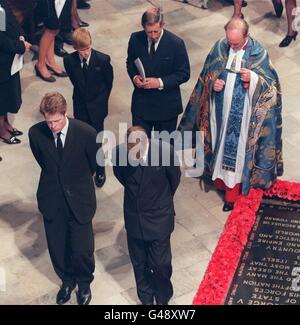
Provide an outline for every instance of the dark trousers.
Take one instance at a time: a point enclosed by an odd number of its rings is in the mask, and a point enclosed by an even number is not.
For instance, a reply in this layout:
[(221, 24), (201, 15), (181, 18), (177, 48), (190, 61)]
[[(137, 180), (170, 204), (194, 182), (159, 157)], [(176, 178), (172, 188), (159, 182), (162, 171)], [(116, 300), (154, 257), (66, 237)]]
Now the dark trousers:
[[(85, 110), (81, 110), (80, 115), (74, 114), (74, 118), (82, 121), (88, 124), (94, 128), (97, 132), (98, 133), (103, 131), (104, 129), (104, 121), (99, 121), (99, 123), (92, 122), (87, 111)], [(105, 167), (103, 166), (99, 166), (97, 163), (96, 174), (99, 175), (104, 175), (105, 173)], [(102, 146), (102, 144), (99, 144), (99, 150)]]
[(95, 269), (94, 252), (94, 238), (92, 226), (92, 222), (83, 225), (78, 223), (64, 198), (62, 198), (60, 213), (56, 218), (50, 221), (44, 219), (44, 223), (48, 247), (49, 252), (52, 264), (56, 273), (65, 285), (73, 285), (78, 284), (79, 288), (84, 289), (88, 288), (94, 277), (93, 273)]
[(134, 238), (127, 234), (128, 248), (131, 261), (133, 266), (137, 289), (137, 293), (140, 300), (143, 304), (153, 304), (153, 299), (154, 297), (157, 304), (167, 304), (172, 296), (173, 294), (173, 287), (170, 279), (172, 274), (170, 235), (165, 238), (151, 241), (146, 241)]
[(177, 117), (169, 120), (161, 121), (155, 121), (145, 120), (133, 114), (132, 119), (132, 125), (135, 126), (140, 126), (144, 128), (149, 138), (151, 138), (151, 133), (152, 129), (155, 131), (160, 131), (158, 132), (165, 131), (171, 133), (176, 130), (177, 124)]

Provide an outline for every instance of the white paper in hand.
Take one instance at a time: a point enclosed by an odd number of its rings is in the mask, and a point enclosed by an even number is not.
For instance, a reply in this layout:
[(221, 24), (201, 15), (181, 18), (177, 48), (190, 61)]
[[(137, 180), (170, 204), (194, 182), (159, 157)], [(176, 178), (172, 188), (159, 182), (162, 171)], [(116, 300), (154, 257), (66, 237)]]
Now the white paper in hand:
[(23, 66), (23, 59), (24, 55), (18, 54), (16, 54), (13, 61), (11, 68), (11, 75), (13, 75), (21, 70)]
[(137, 58), (134, 62), (136, 66), (140, 76), (141, 76), (144, 81), (146, 78), (145, 71), (142, 63), (140, 59), (141, 58)]
[(55, 0), (55, 8), (58, 19), (60, 16), (66, 1), (67, 0)]

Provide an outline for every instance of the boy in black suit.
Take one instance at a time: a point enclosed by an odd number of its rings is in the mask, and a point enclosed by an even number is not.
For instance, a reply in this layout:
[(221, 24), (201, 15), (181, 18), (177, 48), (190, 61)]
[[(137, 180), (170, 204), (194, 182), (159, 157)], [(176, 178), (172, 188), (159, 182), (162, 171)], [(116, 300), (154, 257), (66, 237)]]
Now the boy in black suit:
[[(154, 301), (158, 304), (167, 304), (174, 293), (171, 281), (172, 270), (170, 237), (174, 229), (174, 219), (175, 213), (173, 199), (180, 182), (181, 173), (178, 161), (172, 146), (165, 142), (154, 139), (148, 140), (145, 129), (139, 126), (133, 126), (127, 132), (127, 143), (119, 145), (114, 152), (114, 175), (124, 187), (124, 210), (125, 226), (127, 233), (128, 250), (134, 271), (138, 296), (142, 304), (153, 305)], [(119, 164), (119, 157), (121, 161), (127, 158), (126, 166)]]
[(94, 254), (94, 239), (92, 225), (92, 219), (96, 210), (96, 201), (95, 190), (92, 177), (96, 168), (96, 154), (97, 150), (95, 129), (83, 122), (74, 119), (66, 118), (67, 104), (65, 99), (60, 93), (54, 92), (45, 95), (40, 105), (40, 111), (46, 120), (30, 127), (29, 134), (30, 146), (33, 154), (41, 169), (41, 173), (37, 195), (38, 207), (43, 216), (44, 223), (50, 257), (55, 271), (63, 283), (56, 297), (57, 304), (63, 304), (68, 301), (74, 288), (78, 285), (77, 300), (79, 305), (88, 305), (91, 299), (90, 283), (92, 282), (95, 267)]
[[(96, 129), (98, 133), (104, 130), (104, 120), (108, 113), (108, 102), (112, 87), (113, 81), (113, 69), (110, 63), (110, 56), (95, 50), (91, 48), (92, 42), (91, 35), (87, 29), (79, 28), (73, 32), (73, 46), (76, 51), (64, 57), (64, 66), (74, 87), (73, 94), (73, 103), (74, 117), (89, 124)], [(102, 187), (106, 179), (104, 166), (97, 166), (95, 181), (96, 186)]]

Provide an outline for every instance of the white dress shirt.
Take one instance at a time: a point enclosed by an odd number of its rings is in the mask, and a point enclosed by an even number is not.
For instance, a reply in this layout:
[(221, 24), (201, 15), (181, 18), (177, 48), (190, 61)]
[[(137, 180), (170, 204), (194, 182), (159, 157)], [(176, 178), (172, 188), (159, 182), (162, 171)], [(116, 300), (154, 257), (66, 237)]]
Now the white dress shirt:
[[(83, 60), (84, 58), (78, 53), (81, 63), (81, 68), (83, 68)], [(86, 58), (87, 62), (86, 60), (87, 66), (89, 66), (89, 62), (91, 57), (91, 53), (87, 59)]]
[[(63, 147), (64, 147), (67, 133), (69, 125), (69, 121), (67, 117), (66, 119), (66, 123), (63, 129), (60, 131), (61, 133), (60, 137), (62, 142)], [(54, 139), (56, 147), (57, 145), (57, 133), (52, 132)]]
[[(164, 32), (164, 31), (162, 28), (161, 34), (157, 42), (156, 41), (154, 45), (155, 51), (156, 51), (158, 47)], [(149, 37), (148, 40), (148, 52), (150, 55), (150, 50), (152, 42), (152, 41)]]
[[(155, 51), (156, 52), (162, 37), (164, 33), (164, 31), (162, 28), (161, 34), (157, 42), (156, 41), (154, 45)], [(164, 86), (163, 82), (161, 78), (158, 78), (160, 85), (159, 90), (163, 90)], [(150, 52), (152, 41), (149, 37), (148, 39), (148, 52), (150, 55)]]

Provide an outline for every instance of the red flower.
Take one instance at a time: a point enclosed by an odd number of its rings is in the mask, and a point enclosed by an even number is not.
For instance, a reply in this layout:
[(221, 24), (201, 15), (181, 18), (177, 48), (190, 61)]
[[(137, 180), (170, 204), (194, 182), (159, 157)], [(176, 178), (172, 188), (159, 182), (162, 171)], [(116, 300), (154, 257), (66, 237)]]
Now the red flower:
[(223, 304), (230, 286), (242, 252), (247, 242), (248, 237), (256, 218), (256, 213), (259, 207), (263, 195), (270, 197), (276, 197), (293, 201), (300, 201), (300, 183), (291, 182), (278, 180), (269, 190), (265, 191), (258, 189), (251, 189), (248, 195), (242, 195), (235, 203), (234, 208), (227, 221), (224, 229), (214, 253), (210, 261), (203, 279), (198, 289), (198, 291), (193, 301), (193, 305), (218, 305)]

